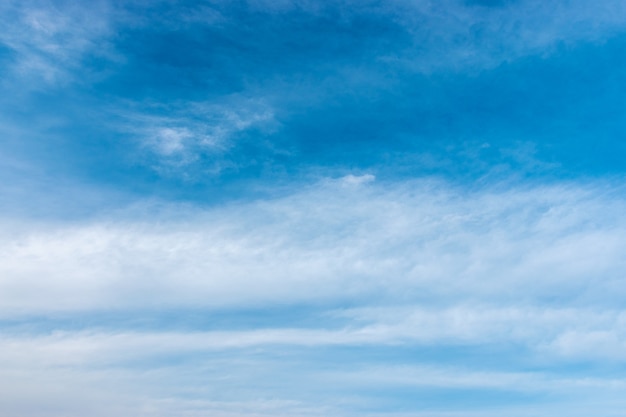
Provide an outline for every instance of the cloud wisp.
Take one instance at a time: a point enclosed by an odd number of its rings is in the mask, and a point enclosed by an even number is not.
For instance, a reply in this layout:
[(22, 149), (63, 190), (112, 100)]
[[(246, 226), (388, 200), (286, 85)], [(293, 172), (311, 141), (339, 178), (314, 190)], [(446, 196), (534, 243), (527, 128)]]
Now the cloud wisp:
[[(272, 131), (277, 124), (271, 107), (257, 100), (234, 98), (224, 99), (217, 103), (185, 103), (178, 106), (155, 106), (157, 111), (149, 111), (133, 115), (122, 111), (121, 117), (129, 122), (121, 124), (120, 130), (126, 133), (135, 132), (141, 146), (151, 150), (163, 167), (175, 170), (198, 161), (204, 156), (220, 155), (237, 146), (237, 142), (246, 132), (257, 131), (266, 134)], [(213, 166), (215, 170), (219, 173), (219, 166)], [(205, 160), (204, 171), (207, 167)]]
[(9, 80), (18, 81), (21, 86), (39, 90), (44, 90), (51, 87), (65, 86), (69, 83), (78, 81), (78, 73), (84, 78), (86, 71), (83, 61), (87, 55), (99, 54), (106, 59), (115, 58), (115, 53), (107, 42), (112, 34), (111, 10), (108, 3), (99, 1), (93, 2), (87, 7), (75, 2), (61, 2), (29, 1), (23, 2), (9, 1), (0, 6), (0, 16), (4, 29), (0, 37), (0, 42), (14, 54), (10, 67), (12, 75)]

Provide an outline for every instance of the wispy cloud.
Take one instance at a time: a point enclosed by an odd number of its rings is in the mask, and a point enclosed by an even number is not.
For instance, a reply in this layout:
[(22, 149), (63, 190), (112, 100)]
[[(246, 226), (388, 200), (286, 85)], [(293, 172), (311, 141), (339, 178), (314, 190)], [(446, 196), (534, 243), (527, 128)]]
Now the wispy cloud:
[[(9, 52), (4, 56), (6, 98), (2, 105), (8, 114), (20, 108), (31, 132), (31, 146), (48, 138), (51, 129), (41, 119), (55, 119), (54, 129), (63, 130), (63, 145), (75, 149), (88, 140), (107, 147), (116, 135), (115, 157), (97, 161), (111, 171), (122, 171), (113, 161), (130, 160), (123, 168), (141, 166), (168, 178), (192, 176), (190, 166), (197, 162), (201, 178), (238, 169), (253, 159), (258, 166), (280, 154), (294, 156), (275, 171), (288, 170), (299, 161), (316, 162), (314, 149), (324, 149), (319, 155), (337, 158), (332, 145), (365, 137), (378, 149), (353, 157), (360, 162), (376, 154), (389, 155), (408, 141), (415, 146), (413, 157), (440, 136), (450, 135), (480, 142), (498, 142), (476, 125), (498, 125), (498, 102), (510, 103), (508, 97), (496, 100), (476, 117), (484, 119), (471, 123), (458, 115), (475, 107), (471, 103), (483, 100), (480, 85), (471, 87), (479, 91), (456, 97), (454, 82), (439, 90), (419, 76), (426, 74), (485, 70), (524, 56), (547, 56), (561, 45), (601, 42), (623, 31), (623, 6), (611, 0), (596, 8), (585, 2), (553, 2), (548, 5), (530, 0), (505, 2), (493, 8), (479, 2), (330, 2), (323, 5), (307, 2), (200, 3), (191, 7), (176, 7), (167, 2), (121, 4), (104, 1), (86, 6), (73, 2), (7, 2), (0, 6), (0, 17), (5, 26), (0, 41)], [(66, 84), (73, 79), (77, 84), (47, 99), (27, 92)], [(527, 118), (514, 121), (513, 139), (531, 143), (521, 127)], [(534, 95), (528, 108), (544, 101), (543, 97)], [(528, 105), (522, 98), (514, 107), (514, 113)], [(111, 123), (110, 108), (118, 106), (112, 112), (123, 122)], [(430, 99), (420, 99), (422, 92), (432, 88)], [(40, 108), (36, 116), (23, 109)], [(437, 154), (430, 166), (440, 167)], [(503, 94), (517, 95), (515, 88)], [(249, 156), (236, 157), (252, 149)], [(243, 143), (255, 145), (237, 149)]]
[(67, 227), (39, 225), (36, 230), (27, 229), (2, 241), (3, 312), (10, 315), (17, 308), (43, 311), (155, 304), (221, 306), (278, 302), (313, 302), (326, 299), (347, 300), (379, 294), (399, 300), (481, 301), (528, 302), (552, 298), (574, 303), (616, 303), (622, 293), (619, 282), (624, 266), (623, 201), (613, 197), (582, 187), (546, 186), (515, 191), (485, 191), (466, 194), (436, 183), (416, 182), (386, 190), (375, 183), (360, 184), (349, 177), (340, 181), (325, 182), (286, 197), (204, 212), (191, 212), (182, 222), (130, 222), (119, 219)]
[(446, 0), (438, 2), (398, 0), (384, 3), (343, 1), (321, 5), (315, 2), (301, 1), (282, 1), (278, 2), (258, 1), (249, 2), (253, 10), (274, 14), (305, 13), (320, 17), (337, 13), (346, 24), (365, 17), (380, 20), (386, 20), (404, 29), (411, 36), (402, 39), (401, 46), (388, 51), (378, 51), (380, 61), (402, 63), (418, 71), (485, 69), (529, 55), (549, 55), (561, 45), (572, 45), (578, 42), (600, 42), (625, 30), (624, 19), (626, 8), (622, 2), (612, 0), (604, 1), (600, 4), (583, 1), (562, 1), (546, 2), (531, 0), (497, 1)]
[(338, 311), (325, 311), (317, 317), (324, 318), (323, 325), (314, 328), (298, 327), (285, 327), (282, 322), (275, 323), (278, 327), (255, 327), (243, 330), (214, 330), (158, 331), (106, 329), (107, 322), (102, 322), (100, 330), (57, 331), (50, 335), (27, 331), (10, 332), (1, 339), (6, 360), (24, 361), (28, 359), (42, 361), (41, 366), (81, 366), (140, 360), (157, 362), (164, 355), (191, 355), (210, 352), (220, 352), (275, 347), (279, 349), (300, 348), (434, 346), (503, 346), (511, 344), (522, 347), (527, 354), (526, 360), (538, 363), (566, 364), (581, 361), (621, 363), (626, 359), (623, 348), (626, 344), (626, 314), (618, 309), (609, 310), (580, 307), (536, 306), (495, 307), (476, 305), (441, 306), (436, 305), (429, 308), (414, 305), (399, 308), (385, 307)]
[(24, 2), (9, 1), (0, 6), (0, 16), (4, 28), (0, 37), (0, 42), (9, 48), (15, 54), (9, 67), (16, 78), (32, 88), (61, 84), (65, 84), (69, 81), (76, 81), (79, 76), (85, 76), (81, 60), (87, 55), (106, 55), (111, 51), (106, 40), (111, 35), (110, 6), (105, 2), (92, 2), (88, 6), (73, 2), (28, 1)]
[(120, 129), (125, 133), (131, 133), (137, 136), (141, 146), (151, 150), (165, 167), (172, 166), (180, 167), (193, 163), (204, 155), (219, 155), (238, 145), (237, 140), (248, 131), (255, 130), (266, 134), (276, 129), (277, 125), (272, 107), (260, 100), (246, 99), (231, 97), (222, 99), (215, 103), (189, 102), (167, 105), (158, 105), (142, 113), (125, 113), (122, 109), (121, 117), (129, 122), (120, 124)]
[(545, 2), (530, 0), (496, 2), (464, 1), (452, 1), (440, 2), (396, 2), (404, 12), (398, 17), (414, 37), (414, 52), (406, 54), (407, 64), (417, 69), (431, 71), (447, 67), (455, 70), (487, 68), (530, 55), (547, 56), (561, 46), (566, 45), (571, 46), (579, 42), (600, 42), (625, 30), (624, 21), (626, 9), (620, 1), (605, 1), (600, 5), (582, 1), (567, 1)]
[[(590, 376), (546, 370), (516, 371), (481, 368), (479, 363), (457, 366), (424, 362), (418, 358), (409, 364), (363, 363), (356, 357), (331, 367), (316, 368), (308, 357), (310, 350), (284, 347), (286, 331), (281, 332), (255, 331), (237, 335), (174, 333), (65, 333), (42, 336), (6, 336), (2, 338), (3, 354), (0, 360), (2, 381), (12, 381), (2, 386), (6, 394), (3, 407), (31, 415), (50, 415), (50, 408), (77, 414), (95, 409), (94, 413), (117, 411), (124, 415), (152, 410), (150, 416), (197, 415), (208, 410), (217, 415), (326, 415), (330, 412), (337, 415), (355, 415), (351, 408), (378, 408), (385, 398), (369, 398), (366, 394), (382, 389), (394, 391), (410, 389), (415, 395), (442, 390), (450, 393), (467, 391), (478, 395), (485, 391), (493, 399), (504, 393), (526, 397), (526, 403), (511, 404), (502, 409), (517, 416), (534, 409), (537, 415), (551, 415), (555, 410), (543, 407), (543, 414), (527, 399), (535, 397), (554, 399), (575, 394), (566, 407), (558, 406), (556, 410), (576, 412), (593, 408), (593, 399), (603, 395), (613, 396), (625, 387), (623, 380), (609, 376)], [(28, 400), (34, 393), (45, 410), (34, 408)], [(308, 343), (306, 332), (301, 332), (305, 342), (298, 341), (295, 333), (287, 338), (293, 343)], [(440, 407), (432, 410), (456, 416), (454, 408), (446, 410)], [(621, 405), (614, 400), (604, 404), (608, 409)], [(330, 355), (326, 360), (333, 364), (332, 355), (340, 352), (324, 350)], [(472, 406), (459, 413), (473, 413)], [(264, 339), (269, 346), (257, 343)], [(79, 399), (71, 400), (79, 392)]]

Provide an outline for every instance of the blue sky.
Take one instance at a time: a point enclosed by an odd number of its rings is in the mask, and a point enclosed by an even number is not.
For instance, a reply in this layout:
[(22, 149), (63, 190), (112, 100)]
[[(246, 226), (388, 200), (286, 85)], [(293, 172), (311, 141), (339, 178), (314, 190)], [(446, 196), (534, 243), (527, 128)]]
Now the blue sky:
[(625, 157), (626, 5), (619, 1), (449, 0), (331, 1), (285, 0), (213, 1), (5, 1), (0, 6), (0, 373), (0, 414), (29, 417), (120, 416), (164, 417), (471, 416), (626, 416), (626, 313), (623, 309), (626, 239)]

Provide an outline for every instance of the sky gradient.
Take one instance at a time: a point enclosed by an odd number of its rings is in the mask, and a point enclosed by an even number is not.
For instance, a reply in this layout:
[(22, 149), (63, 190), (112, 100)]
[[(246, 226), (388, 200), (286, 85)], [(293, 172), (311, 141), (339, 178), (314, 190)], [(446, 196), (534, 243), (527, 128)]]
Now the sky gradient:
[(626, 149), (626, 3), (615, 0), (440, 0), (338, 1), (278, 0), (218, 1), (6, 1), (0, 2), (0, 337), (0, 415), (30, 417), (357, 417), (481, 417), (626, 416), (626, 190), (624, 185)]

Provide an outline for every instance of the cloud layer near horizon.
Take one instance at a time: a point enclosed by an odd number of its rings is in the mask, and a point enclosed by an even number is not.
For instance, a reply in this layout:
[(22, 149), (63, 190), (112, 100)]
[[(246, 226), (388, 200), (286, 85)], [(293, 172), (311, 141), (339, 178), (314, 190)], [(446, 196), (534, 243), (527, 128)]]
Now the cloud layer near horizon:
[[(369, 175), (326, 180), (278, 197), (203, 209), (178, 206), (128, 208), (112, 217), (72, 222), (42, 222), (30, 224), (6, 218), (2, 249), (1, 314), (3, 318), (3, 380), (34, 379), (30, 389), (12, 383), (6, 408), (30, 416), (56, 415), (49, 408), (59, 407), (59, 412), (99, 414), (92, 408), (103, 402), (116, 402), (120, 413), (159, 416), (215, 414), (220, 415), (351, 415), (348, 409), (375, 410), (394, 402), (392, 392), (365, 401), (364, 392), (409, 389), (419, 396), (434, 390), (458, 399), (453, 409), (433, 404), (433, 412), (468, 413), (464, 393), (475, 392), (478, 398), (515, 398), (505, 412), (522, 415), (529, 410), (518, 401), (535, 403), (577, 392), (579, 397), (567, 411), (588, 410), (597, 394), (623, 388), (616, 376), (600, 372), (591, 377), (576, 370), (580, 363), (597, 370), (625, 362), (626, 318), (620, 307), (626, 243), (622, 189), (600, 183), (500, 186), (468, 191), (439, 180), (419, 180), (383, 185)], [(335, 363), (346, 351), (387, 353), (401, 357), (408, 351), (423, 352), (406, 360), (344, 361), (326, 370), (317, 365)], [(49, 378), (64, 380), (62, 389), (84, 391), (91, 404), (78, 402), (67, 408), (64, 392), (50, 391)], [(494, 351), (489, 362), (479, 354), (472, 364), (459, 360), (455, 348), (473, 356), (482, 351)], [(34, 389), (47, 411), (35, 411), (23, 397)], [(222, 399), (216, 403), (203, 403), (205, 396)], [(353, 396), (350, 407), (342, 402), (343, 395)], [(286, 375), (294, 372), (304, 378), (296, 381)], [(402, 406), (384, 414), (400, 413)], [(443, 351), (434, 358), (431, 349)]]

